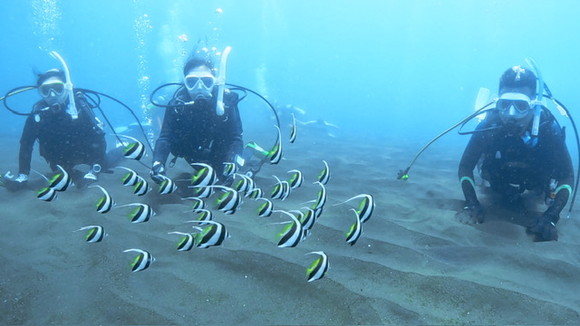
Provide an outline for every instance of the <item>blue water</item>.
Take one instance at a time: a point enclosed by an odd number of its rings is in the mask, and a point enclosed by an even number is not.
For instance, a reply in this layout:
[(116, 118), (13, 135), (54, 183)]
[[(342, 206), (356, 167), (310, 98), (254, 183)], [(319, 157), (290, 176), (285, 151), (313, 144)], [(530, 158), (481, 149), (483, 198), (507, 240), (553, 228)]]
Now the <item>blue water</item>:
[[(0, 27), (3, 43), (0, 93), (18, 86), (34, 84), (33, 68), (41, 71), (60, 66), (47, 53), (53, 49), (61, 53), (69, 64), (75, 86), (98, 90), (116, 97), (138, 111), (151, 90), (164, 82), (177, 81), (185, 57), (198, 39), (208, 38), (219, 50), (228, 45), (233, 47), (228, 66), (228, 81), (257, 90), (274, 102), (295, 105), (306, 110), (310, 119), (322, 118), (337, 124), (345, 134), (366, 137), (397, 135), (404, 138), (428, 139), (471, 112), (479, 87), (486, 87), (496, 92), (499, 75), (510, 66), (525, 63), (526, 56), (534, 58), (554, 94), (574, 112), (580, 104), (576, 89), (580, 43), (577, 20), (580, 4), (572, 0), (552, 1), (433, 1), (423, 0), (401, 1), (310, 1), (304, 0), (282, 1), (217, 1), (89, 0), (71, 1), (4, 1)], [(24, 120), (3, 110), (1, 126), (4, 131), (19, 134)], [(15, 98), (13, 103), (26, 111), (37, 95), (30, 91), (26, 96)], [(124, 109), (111, 104), (104, 108), (112, 117)], [(245, 127), (252, 128), (252, 122), (241, 104)], [(183, 43), (177, 36), (185, 34), (189, 40)]]

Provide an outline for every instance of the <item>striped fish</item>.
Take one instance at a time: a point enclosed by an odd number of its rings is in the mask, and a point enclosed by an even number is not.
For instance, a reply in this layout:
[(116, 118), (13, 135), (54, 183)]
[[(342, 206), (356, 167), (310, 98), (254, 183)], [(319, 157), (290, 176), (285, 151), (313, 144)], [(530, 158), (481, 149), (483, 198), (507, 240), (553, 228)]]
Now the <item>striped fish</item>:
[(146, 153), (146, 149), (143, 143), (137, 139), (133, 137), (124, 135), (119, 135), (119, 136), (130, 140), (132, 142), (130, 142), (126, 145), (124, 145), (124, 157), (128, 159), (139, 160), (144, 157)]
[(65, 171), (63, 167), (59, 165), (56, 165), (57, 167), (61, 172), (54, 175), (49, 181), (49, 187), (55, 190), (56, 191), (63, 191), (67, 190), (70, 185), (72, 184), (72, 180), (69, 174)]
[(327, 199), (325, 186), (320, 182), (319, 181), (313, 182), (321, 187), (321, 189), (318, 194), (315, 203), (312, 207), (315, 211), (322, 208), (326, 202), (326, 198)]
[(310, 230), (313, 226), (316, 221), (315, 211), (313, 209), (306, 207), (302, 207), (307, 211), (301, 215), (300, 221), (302, 225), (305, 230)]
[(177, 250), (180, 251), (189, 251), (193, 248), (194, 244), (194, 239), (193, 235), (189, 233), (177, 232), (170, 232), (167, 234), (176, 234), (184, 236), (180, 239), (180, 240), (177, 245)]
[(330, 172), (329, 167), (326, 161), (324, 159), (323, 162), (325, 166), (323, 170), (320, 173), (318, 177), (318, 180), (321, 184), (326, 185), (330, 178)]
[(131, 264), (132, 272), (137, 272), (142, 271), (150, 267), (151, 265), (155, 260), (155, 258), (147, 251), (140, 249), (128, 249), (123, 251), (124, 253), (131, 252), (137, 252), (138, 254), (134, 259)]
[(282, 151), (281, 132), (279, 126), (275, 126), (278, 132), (278, 137), (276, 145), (273, 148), (268, 154), (268, 156), (270, 164), (278, 164), (280, 161), (282, 157)]
[(128, 171), (121, 179), (123, 186), (134, 186), (138, 182), (140, 177), (138, 175), (135, 171), (129, 168), (120, 166), (118, 168)]
[(135, 209), (130, 212), (128, 216), (129, 216), (131, 223), (141, 223), (149, 221), (150, 218), (156, 214), (150, 206), (146, 204), (136, 203), (124, 204), (126, 205), (117, 206), (117, 208), (130, 207), (135, 207)]
[(296, 120), (294, 115), (292, 112), (292, 122), (290, 132), (290, 137), (289, 141), (290, 143), (294, 143), (295, 140), (297, 135), (297, 131)]
[(230, 162), (224, 162), (224, 167), (223, 174), (226, 178), (227, 177), (231, 176), (238, 171), (238, 166), (236, 163)]
[(193, 188), (193, 193), (194, 197), (196, 197), (202, 199), (210, 197), (213, 193), (213, 189), (211, 187), (207, 186), (190, 186), (187, 188)]
[(215, 185), (207, 187), (218, 188), (225, 192), (217, 198), (216, 202), (216, 206), (215, 208), (227, 214), (231, 214), (235, 213), (239, 206), (241, 202), (241, 197), (238, 192), (234, 189), (224, 186)]
[(115, 203), (112, 198), (106, 190), (102, 187), (98, 185), (90, 185), (89, 188), (99, 188), (103, 193), (103, 197), (102, 197), (97, 201), (96, 206), (97, 212), (104, 214), (110, 211), (111, 209), (115, 204)]
[(308, 255), (312, 254), (316, 254), (320, 256), (320, 257), (316, 259), (306, 271), (307, 277), (307, 282), (311, 282), (320, 279), (325, 276), (326, 273), (329, 268), (328, 258), (326, 254), (322, 251), (314, 251), (306, 254)]
[(186, 198), (182, 198), (182, 200), (191, 200), (193, 201), (192, 210), (194, 213), (200, 210), (205, 208), (205, 204), (203, 200), (203, 199), (196, 197), (184, 197)]
[(136, 194), (138, 196), (142, 196), (148, 193), (151, 189), (148, 182), (143, 178), (139, 176), (138, 177), (139, 180), (138, 180), (133, 189), (134, 194)]
[(346, 241), (349, 245), (353, 246), (355, 244), (362, 234), (362, 225), (360, 217), (357, 211), (353, 209), (352, 209), (354, 212), (356, 216), (356, 220), (354, 224), (352, 224), (349, 230), (346, 234)]
[(262, 200), (265, 202), (259, 206), (258, 209), (258, 216), (261, 217), (267, 217), (271, 215), (273, 211), (273, 203), (269, 200), (265, 198), (258, 198), (258, 200)]
[(369, 220), (373, 213), (375, 208), (375, 204), (373, 196), (368, 194), (361, 194), (350, 198), (340, 203), (333, 205), (334, 206), (344, 204), (350, 201), (356, 199), (361, 198), (363, 199), (359, 205), (358, 209), (356, 211), (360, 218), (362, 224)]
[(174, 181), (166, 176), (162, 176), (163, 180), (159, 185), (159, 189), (158, 189), (160, 194), (170, 194), (177, 190), (177, 187)]
[(85, 236), (85, 241), (92, 243), (101, 242), (107, 235), (103, 227), (99, 225), (91, 225), (87, 226), (84, 226), (74, 232), (85, 230), (89, 230), (88, 231)]
[(47, 202), (52, 201), (58, 198), (57, 193), (53, 188), (49, 187), (45, 187), (37, 191), (37, 198)]
[(196, 169), (196, 173), (192, 175), (191, 182), (191, 186), (206, 186), (215, 184), (217, 180), (217, 176), (215, 170), (210, 165), (203, 163), (190, 163), (194, 167), (201, 167), (200, 169)]
[(255, 187), (257, 188), (252, 189), (252, 191), (246, 193), (246, 197), (252, 199), (259, 199), (263, 197), (263, 191), (259, 188)]
[[(213, 214), (210, 210), (204, 209), (199, 209), (193, 213), (197, 214), (195, 220), (185, 221), (187, 222), (191, 222), (196, 223), (205, 222), (213, 220)], [(203, 223), (200, 225), (205, 225), (209, 223)]]
[(302, 225), (298, 219), (292, 214), (288, 212), (281, 210), (274, 210), (274, 212), (279, 212), (284, 214), (290, 217), (292, 221), (287, 222), (288, 224), (282, 231), (279, 235), (279, 241), (277, 245), (279, 248), (293, 247), (297, 246), (302, 239), (304, 233), (303, 230)]
[(227, 230), (224, 225), (218, 222), (212, 221), (208, 221), (205, 223), (209, 223), (212, 225), (203, 228), (201, 232), (194, 235), (195, 240), (197, 244), (195, 245), (199, 248), (207, 248), (211, 246), (217, 246), (221, 245), (226, 238), (229, 237)]
[(289, 170), (288, 173), (292, 173), (292, 174), (288, 181), (291, 190), (293, 190), (300, 187), (303, 183), (304, 179), (303, 175), (301, 171), (296, 169), (292, 169), (294, 170)]

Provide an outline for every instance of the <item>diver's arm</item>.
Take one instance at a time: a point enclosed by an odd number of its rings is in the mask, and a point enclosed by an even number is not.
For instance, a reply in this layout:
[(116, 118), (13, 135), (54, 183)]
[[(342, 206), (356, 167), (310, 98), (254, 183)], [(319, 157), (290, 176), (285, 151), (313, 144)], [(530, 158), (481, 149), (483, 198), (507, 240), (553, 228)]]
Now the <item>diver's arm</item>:
[(458, 174), (461, 186), (466, 202), (466, 206), (470, 207), (475, 206), (479, 206), (479, 202), (476, 195), (473, 171), (483, 152), (483, 137), (479, 134), (474, 134), (471, 138), (464, 152), (459, 165)]
[(552, 143), (552, 155), (554, 155), (554, 161), (556, 165), (555, 170), (557, 174), (553, 176), (557, 179), (558, 184), (555, 190), (555, 197), (551, 206), (545, 211), (544, 216), (549, 217), (554, 224), (559, 220), (559, 215), (567, 203), (572, 193), (576, 189), (573, 189), (574, 175), (573, 167), (571, 158), (563, 138), (557, 137), (560, 138)]
[(34, 116), (30, 115), (26, 120), (22, 135), (20, 140), (19, 161), (19, 174), (23, 174), (28, 175), (31, 169), (31, 162), (33, 147), (34, 143), (37, 138), (37, 127), (34, 121)]
[(237, 105), (239, 101), (236, 93), (225, 93), (225, 99), (228, 116), (227, 127), (224, 141), (225, 141), (224, 147), (225, 162), (235, 162), (235, 155), (241, 155), (243, 148), (243, 129), (238, 107)]
[(153, 155), (153, 164), (159, 162), (164, 165), (166, 162), (168, 157), (171, 150), (170, 144), (170, 140), (173, 129), (173, 122), (175, 118), (175, 111), (170, 108), (166, 109), (160, 134), (155, 144)]

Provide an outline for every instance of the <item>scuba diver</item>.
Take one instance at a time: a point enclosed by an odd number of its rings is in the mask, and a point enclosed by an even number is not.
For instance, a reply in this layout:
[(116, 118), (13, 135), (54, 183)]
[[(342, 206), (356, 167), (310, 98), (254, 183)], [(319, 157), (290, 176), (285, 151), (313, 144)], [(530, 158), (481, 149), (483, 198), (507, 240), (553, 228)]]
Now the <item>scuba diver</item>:
[[(480, 170), (482, 179), (488, 182), (491, 190), (507, 208), (518, 211), (524, 215), (528, 214), (522, 195), (527, 190), (535, 194), (542, 195), (547, 208), (539, 217), (533, 219), (525, 231), (534, 237), (534, 241), (558, 241), (558, 233), (556, 227), (561, 212), (571, 198), (567, 216), (569, 217), (573, 207), (580, 177), (579, 173), (574, 176), (573, 166), (565, 141), (565, 128), (561, 127), (547, 106), (546, 98), (551, 101), (561, 114), (569, 118), (574, 131), (580, 160), (580, 142), (576, 125), (568, 109), (553, 96), (532, 58), (525, 59), (533, 70), (526, 69), (520, 66), (511, 67), (502, 74), (499, 84), (498, 98), (480, 107), (476, 111), (438, 135), (421, 148), (407, 167), (399, 171), (397, 179), (408, 180), (410, 169), (422, 153), (440, 137), (460, 126), (459, 135), (472, 135), (459, 164), (458, 176), (465, 199), (464, 209), (455, 215), (460, 222), (468, 224), (482, 223), (485, 218), (485, 212), (477, 197), (473, 171), (477, 166)], [(486, 115), (473, 131), (462, 131), (463, 127), (474, 118), (482, 116)], [(480, 89), (478, 104), (483, 97), (488, 98), (489, 93), (488, 89)]]
[(540, 102), (535, 102), (538, 91), (536, 85), (536, 75), (530, 70), (515, 66), (505, 71), (499, 81), (499, 95), (495, 110), (487, 112), (485, 119), (478, 125), (469, 142), (460, 161), (458, 174), (465, 199), (465, 208), (456, 215), (460, 221), (469, 224), (484, 222), (484, 211), (476, 195), (473, 171), (481, 158), (481, 177), (489, 183), (492, 191), (500, 195), (509, 206), (516, 206), (521, 203), (521, 194), (527, 190), (544, 194), (548, 208), (531, 226), (527, 228), (527, 232), (535, 236), (535, 241), (553, 241), (558, 239), (556, 227), (561, 212), (572, 193), (574, 174), (571, 158), (565, 143), (564, 131), (550, 112)]
[[(203, 48), (194, 51), (183, 67), (184, 79), (183, 84), (175, 93), (167, 105), (152, 104), (166, 107), (164, 118), (159, 136), (155, 144), (153, 156), (153, 164), (150, 174), (152, 179), (157, 183), (161, 182), (166, 172), (166, 162), (170, 153), (174, 155), (173, 164), (178, 157), (182, 157), (189, 163), (205, 163), (211, 165), (220, 177), (223, 173), (224, 163), (228, 162), (235, 163), (239, 166), (244, 164), (243, 154), (242, 125), (238, 108), (239, 97), (237, 93), (224, 88), (224, 77), (216, 76), (216, 69), (212, 57), (207, 49)], [(222, 63), (219, 71), (220, 75), (225, 73), (225, 60), (229, 51), (227, 47), (222, 56)]]
[[(71, 109), (69, 94), (65, 87), (67, 81), (63, 70), (53, 69), (38, 75), (37, 86), (42, 99), (33, 106), (32, 112), (26, 120), (20, 141), (19, 164), (18, 176), (11, 178), (4, 178), (4, 182), (9, 189), (18, 189), (26, 184), (31, 168), (31, 160), (34, 143), (38, 139), (40, 155), (46, 159), (53, 171), (58, 171), (57, 165), (61, 166), (67, 171), (72, 171), (71, 175), (78, 187), (97, 180), (97, 176), (103, 166), (107, 166), (105, 134), (102, 125), (92, 111), (82, 91), (74, 91), (75, 110)], [(80, 164), (86, 164), (90, 166), (90, 170), (84, 173), (72, 168)]]
[[(68, 66), (62, 57), (56, 52), (52, 50), (51, 55), (60, 61), (63, 69), (52, 69), (37, 75), (37, 81), (35, 86), (25, 86), (16, 88), (1, 98), (7, 110), (17, 115), (27, 116), (20, 141), (19, 162), (19, 168), (17, 176), (8, 171), (1, 179), (1, 184), (11, 190), (16, 190), (24, 188), (28, 181), (31, 168), (31, 162), (34, 143), (38, 141), (40, 154), (48, 163), (53, 171), (59, 171), (59, 166), (70, 174), (74, 183), (80, 188), (86, 185), (97, 181), (99, 173), (103, 172), (112, 173), (110, 169), (123, 159), (124, 153), (124, 146), (118, 146), (106, 153), (107, 145), (105, 138), (104, 125), (95, 114), (93, 109), (98, 109), (111, 129), (115, 130), (99, 105), (103, 96), (117, 102), (131, 112), (136, 119), (133, 111), (122, 102), (106, 94), (91, 90), (73, 87)], [(8, 104), (7, 98), (33, 89), (37, 89), (42, 99), (34, 104), (31, 112), (22, 112), (15, 110)], [(82, 171), (75, 167), (88, 164), (89, 168)], [(122, 143), (121, 139), (116, 134), (118, 141)]]

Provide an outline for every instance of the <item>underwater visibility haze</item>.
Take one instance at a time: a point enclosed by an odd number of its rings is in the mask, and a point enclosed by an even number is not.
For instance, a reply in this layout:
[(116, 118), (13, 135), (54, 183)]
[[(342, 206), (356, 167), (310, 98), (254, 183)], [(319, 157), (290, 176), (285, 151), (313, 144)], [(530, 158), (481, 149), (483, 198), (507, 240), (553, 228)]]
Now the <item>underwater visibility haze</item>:
[[(251, 89), (272, 103), (281, 119), (282, 158), (277, 163), (275, 116), (264, 100), (249, 92), (239, 104), (245, 143), (256, 141), (269, 151), (269, 161), (251, 182), (243, 178), (239, 187), (254, 182), (274, 204), (269, 218), (267, 201), (241, 197), (238, 209), (234, 193), (215, 186), (216, 195), (206, 201), (215, 222), (192, 222), (192, 199), (183, 200), (175, 193), (163, 194), (150, 180), (151, 152), (140, 163), (122, 163), (150, 181), (152, 190), (141, 202), (118, 180), (130, 170), (117, 170), (98, 181), (101, 188), (69, 189), (51, 203), (35, 199), (37, 188), (14, 192), (0, 188), (4, 236), (0, 240), (0, 324), (486, 324), (580, 324), (580, 299), (574, 290), (580, 270), (580, 235), (578, 206), (558, 223), (559, 242), (535, 243), (523, 232), (526, 222), (503, 212), (480, 226), (464, 225), (453, 219), (463, 200), (456, 171), (468, 138), (452, 131), (431, 145), (418, 160), (408, 181), (396, 180), (398, 170), (404, 169), (425, 143), (478, 109), (475, 101), (481, 88), (490, 89), (489, 101), (497, 96), (500, 75), (515, 64), (531, 68), (525, 59), (532, 58), (554, 97), (565, 104), (573, 118), (580, 119), (578, 88), (580, 41), (580, 2), (571, 0), (543, 1), (507, 0), (319, 0), (166, 0), (8, 0), (3, 3), (0, 97), (19, 86), (35, 86), (38, 73), (63, 66), (50, 53), (54, 50), (66, 60), (74, 87), (101, 92), (116, 99), (101, 97), (104, 115), (121, 134), (137, 122), (144, 124), (147, 138), (138, 133), (129, 135), (155, 144), (164, 110), (150, 104), (150, 94), (164, 83), (183, 83), (183, 65), (199, 41), (218, 52), (230, 46), (226, 82)], [(26, 117), (0, 110), (1, 174), (18, 169), (19, 142)], [(6, 98), (10, 108), (27, 114), (40, 97), (36, 88)], [(556, 110), (552, 112), (566, 131), (566, 140), (576, 172), (578, 152), (571, 121)], [(95, 212), (94, 202), (110, 194), (115, 201), (110, 212)], [(32, 168), (50, 177), (49, 167), (34, 148)], [(180, 160), (167, 175), (179, 182), (190, 168)], [(291, 107), (298, 121), (295, 142), (290, 142)], [(152, 99), (165, 103), (173, 90), (162, 89)], [(45, 181), (33, 172), (31, 184), (45, 186)], [(106, 127), (108, 146), (114, 145), (113, 129)], [(136, 114), (138, 121), (115, 99), (125, 104)], [(321, 215), (305, 226), (318, 207)], [(293, 210), (303, 210), (296, 219)]]

